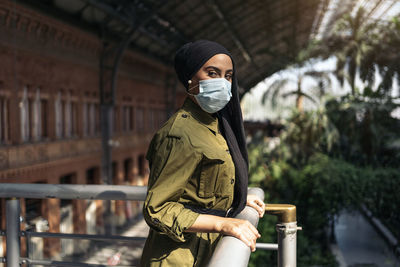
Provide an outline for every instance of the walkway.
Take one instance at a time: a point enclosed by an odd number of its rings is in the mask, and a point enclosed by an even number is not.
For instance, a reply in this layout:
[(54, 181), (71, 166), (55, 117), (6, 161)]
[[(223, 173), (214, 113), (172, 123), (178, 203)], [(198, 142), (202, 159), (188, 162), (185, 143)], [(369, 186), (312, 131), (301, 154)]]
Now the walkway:
[(388, 246), (382, 238), (369, 223), (360, 213), (343, 213), (339, 218), (335, 230), (335, 234), (337, 241), (337, 245), (342, 254), (347, 266), (352, 267), (358, 266), (379, 267), (399, 267), (400, 263), (396, 258)]
[[(114, 266), (112, 265), (127, 266), (139, 266), (139, 261), (141, 256), (144, 243), (140, 246), (136, 246), (138, 244), (130, 245), (127, 243), (117, 243), (106, 246), (102, 248), (85, 261), (87, 263), (96, 264), (100, 264)], [(147, 237), (149, 229), (147, 225), (143, 219), (142, 219), (120, 234), (123, 236)]]

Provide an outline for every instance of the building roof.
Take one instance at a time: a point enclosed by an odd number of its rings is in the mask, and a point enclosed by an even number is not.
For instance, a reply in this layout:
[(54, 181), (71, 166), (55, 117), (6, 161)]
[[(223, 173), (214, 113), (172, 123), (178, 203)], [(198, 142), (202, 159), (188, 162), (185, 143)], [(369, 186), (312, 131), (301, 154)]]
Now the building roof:
[(19, 2), (66, 22), (93, 33), (106, 40), (119, 41), (131, 36), (130, 48), (168, 65), (172, 65), (174, 54), (177, 49), (187, 42), (199, 39), (209, 39), (220, 43), (232, 52), (237, 67), (239, 83), (243, 94), (268, 76), (283, 68), (294, 61), (298, 51), (306, 45), (313, 33), (321, 22), (322, 16), (318, 15), (329, 4), (329, 0), (309, 0), (305, 1), (295, 0), (250, 0), (246, 1), (238, 0), (225, 1), (221, 0), (177, 0), (171, 1), (149, 0), (121, 0), (117, 1), (107, 0), (41, 0), (37, 1), (21, 0)]

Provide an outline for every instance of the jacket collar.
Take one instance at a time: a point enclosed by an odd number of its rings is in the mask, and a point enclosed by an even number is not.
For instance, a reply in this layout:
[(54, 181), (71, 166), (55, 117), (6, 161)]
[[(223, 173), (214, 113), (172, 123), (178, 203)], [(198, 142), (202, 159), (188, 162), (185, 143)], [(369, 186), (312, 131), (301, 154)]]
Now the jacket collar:
[(202, 124), (211, 130), (215, 135), (218, 131), (218, 119), (211, 114), (203, 110), (202, 110), (200, 106), (193, 102), (193, 100), (188, 97), (187, 97), (182, 107), (182, 109), (188, 113), (195, 119)]

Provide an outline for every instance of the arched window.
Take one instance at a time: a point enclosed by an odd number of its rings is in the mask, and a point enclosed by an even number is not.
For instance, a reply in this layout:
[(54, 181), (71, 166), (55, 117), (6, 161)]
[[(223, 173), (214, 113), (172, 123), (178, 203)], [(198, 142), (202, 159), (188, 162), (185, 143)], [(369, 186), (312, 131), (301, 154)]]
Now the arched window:
[(9, 128), (10, 130), (9, 123), (9, 102), (8, 98), (4, 96), (3, 98), (3, 95), (0, 99), (0, 143), (5, 143), (8, 141), (9, 137)]
[(30, 118), (29, 113), (29, 108), (28, 91), (27, 87), (24, 87), (21, 102), (19, 103), (20, 113), (21, 138), (23, 142), (27, 142), (29, 139), (30, 132), (29, 125), (30, 125), (29, 118)]
[(96, 110), (95, 103), (90, 103), (89, 106), (89, 134), (90, 136), (94, 136), (96, 132)]
[(40, 90), (38, 87), (36, 90), (35, 97), (33, 103), (33, 115), (32, 134), (33, 140), (37, 141), (41, 139), (42, 133), (42, 121), (41, 123), (42, 118), (41, 114), (42, 110), (41, 109), (41, 105)]
[(63, 135), (63, 129), (62, 102), (62, 95), (60, 90), (57, 94), (55, 102), (55, 118), (56, 136), (57, 138), (61, 138)]
[(83, 136), (85, 137), (89, 135), (89, 131), (88, 122), (89, 122), (88, 115), (89, 114), (88, 109), (88, 104), (85, 100), (82, 104), (83, 105), (82, 110), (82, 123), (83, 123), (82, 127), (83, 131)]
[(71, 95), (70, 91), (67, 91), (67, 94), (64, 109), (65, 119), (64, 117), (65, 123), (65, 137), (69, 138), (72, 134), (72, 116), (71, 99)]

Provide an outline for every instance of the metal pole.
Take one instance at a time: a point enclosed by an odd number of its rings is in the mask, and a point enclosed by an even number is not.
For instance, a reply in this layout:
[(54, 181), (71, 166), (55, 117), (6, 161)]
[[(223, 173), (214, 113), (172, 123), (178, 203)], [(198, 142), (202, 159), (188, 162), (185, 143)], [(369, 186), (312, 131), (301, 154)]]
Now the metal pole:
[(266, 214), (275, 215), (278, 219), (278, 223), (276, 227), (278, 238), (278, 267), (296, 267), (297, 255), (296, 247), (297, 243), (297, 230), (301, 230), (301, 228), (297, 226), (296, 212), (296, 208), (294, 205), (284, 204), (266, 204)]
[(19, 236), (20, 228), (20, 203), (18, 199), (12, 199), (6, 201), (6, 249), (7, 267), (20, 267), (20, 240)]
[(276, 224), (276, 228), (278, 235), (278, 267), (296, 267), (296, 254), (297, 232), (297, 222), (291, 222), (287, 223)]
[[(32, 252), (31, 243), (30, 236), (28, 235), (25, 236), (26, 240), (26, 247), (27, 251), (26, 254), (28, 259), (32, 259)], [(27, 267), (30, 267), (30, 265), (28, 261), (26, 264)]]

